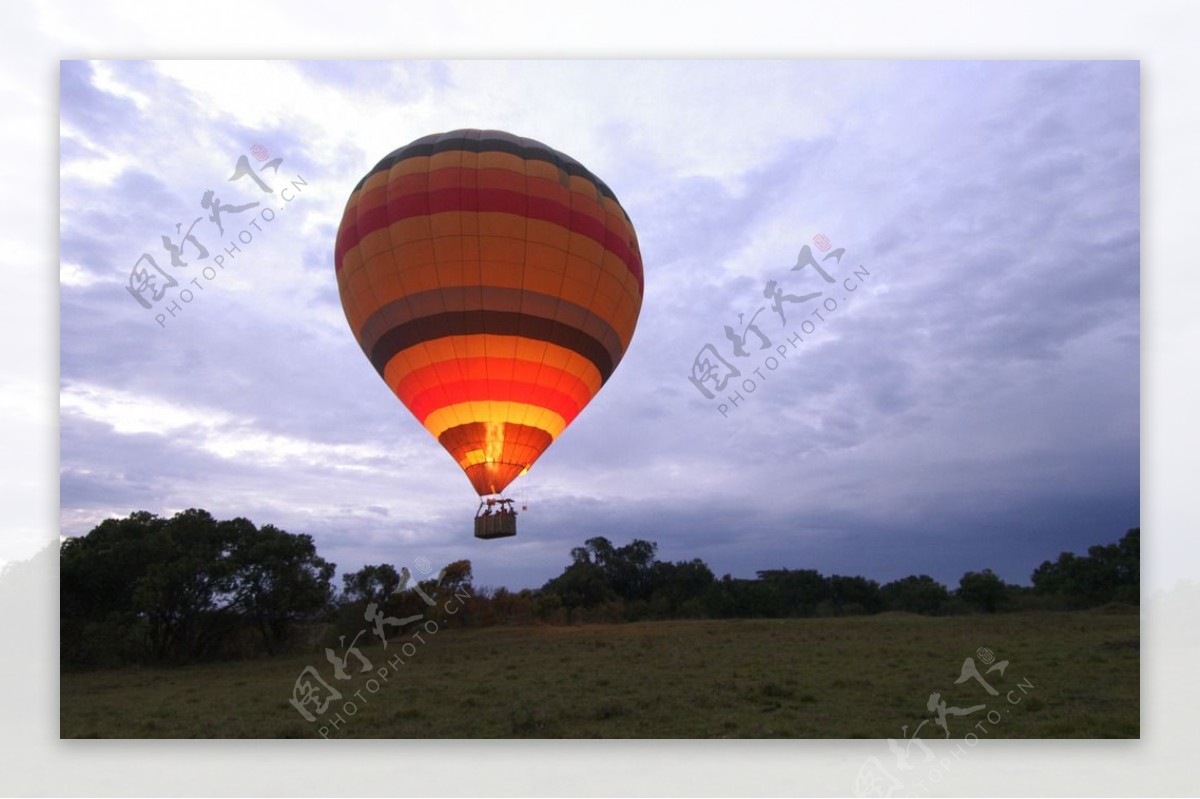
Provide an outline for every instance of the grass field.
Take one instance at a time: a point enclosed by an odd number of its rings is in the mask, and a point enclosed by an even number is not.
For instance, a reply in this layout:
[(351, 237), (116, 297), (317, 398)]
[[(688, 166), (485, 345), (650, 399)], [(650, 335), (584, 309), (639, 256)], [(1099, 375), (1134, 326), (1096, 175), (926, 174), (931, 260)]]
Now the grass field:
[[(930, 618), (904, 614), (824, 619), (674, 621), (574, 627), (498, 627), (422, 634), (424, 643), (406, 638), (362, 649), (373, 670), (363, 675), (353, 658), (346, 670), (353, 679), (338, 682), (323, 653), (182, 668), (128, 669), (62, 675), (61, 737), (318, 737), (323, 727), (327, 737), (461, 738), (466, 737), (708, 737), (903, 738), (925, 720), (920, 737), (944, 737), (926, 703), (935, 691), (950, 709), (974, 710), (967, 716), (946, 716), (951, 737), (1052, 738), (1139, 737), (1139, 616), (1135, 613), (1090, 612)], [(288, 702), (298, 676), (309, 665), (344, 695), (311, 723)], [(955, 685), (969, 657), (998, 695), (992, 696), (974, 678)], [(1008, 668), (989, 673), (978, 648), (987, 646)]]

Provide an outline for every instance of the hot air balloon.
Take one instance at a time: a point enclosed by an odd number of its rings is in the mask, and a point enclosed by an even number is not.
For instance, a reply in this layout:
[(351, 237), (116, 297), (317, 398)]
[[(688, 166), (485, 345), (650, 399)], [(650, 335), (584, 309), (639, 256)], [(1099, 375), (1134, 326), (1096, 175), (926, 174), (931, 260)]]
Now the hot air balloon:
[(516, 534), (515, 513), (508, 500), (496, 497), (518, 476), (527, 471), (611, 377), (632, 339), (641, 306), (644, 282), (641, 257), (633, 224), (610, 188), (576, 160), (534, 140), (499, 131), (466, 129), (422, 137), (386, 156), (358, 183), (348, 200), (336, 239), (335, 262), (339, 291), (349, 326), (367, 358), (397, 397), (455, 459), (480, 497), (475, 534), (483, 539)]

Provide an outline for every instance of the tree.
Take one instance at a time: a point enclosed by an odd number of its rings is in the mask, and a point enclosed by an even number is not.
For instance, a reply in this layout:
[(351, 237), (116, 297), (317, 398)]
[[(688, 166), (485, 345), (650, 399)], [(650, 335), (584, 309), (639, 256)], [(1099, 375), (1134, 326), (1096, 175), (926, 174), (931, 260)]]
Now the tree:
[(560, 576), (547, 582), (543, 590), (555, 592), (567, 608), (590, 607), (619, 598), (629, 601), (647, 600), (657, 587), (656, 577), (662, 577), (662, 570), (656, 571), (657, 543), (636, 539), (623, 547), (616, 547), (606, 538), (598, 536), (585, 540), (585, 546), (571, 548), (571, 562)]
[(236, 528), (222, 528), (208, 512), (200, 509), (190, 509), (178, 513), (166, 522), (156, 535), (143, 541), (148, 557), (144, 573), (133, 582), (133, 605), (136, 612), (148, 625), (148, 642), (155, 658), (184, 660), (202, 656), (216, 648), (210, 628), (218, 623), (217, 612), (232, 589), (233, 569), (228, 557)]
[(246, 519), (236, 519), (220, 524), (235, 532), (230, 560), (233, 571), (233, 607), (257, 625), (268, 653), (274, 653), (289, 639), (292, 625), (325, 609), (332, 600), (332, 580), (336, 567), (318, 556), (311, 536), (305, 534), (293, 535), (271, 525), (257, 529)]
[(700, 615), (703, 607), (699, 602), (706, 594), (715, 581), (713, 573), (703, 561), (697, 558), (690, 561), (655, 563), (652, 569), (652, 583), (654, 587), (651, 597), (652, 602), (660, 602), (667, 608), (669, 615), (677, 615), (685, 605), (691, 608), (691, 615)]
[(960, 599), (970, 606), (986, 613), (995, 613), (1002, 603), (1007, 593), (1007, 587), (1003, 580), (989, 569), (985, 569), (981, 572), (968, 572), (961, 578), (959, 587), (957, 592)]
[[(648, 599), (653, 590), (652, 573), (656, 559), (657, 543), (634, 539), (631, 543), (607, 552), (600, 550), (594, 550), (601, 561), (597, 563), (606, 577), (608, 584), (617, 595), (627, 600)], [(608, 542), (604, 539), (591, 539), (601, 541)]]
[(362, 602), (367, 603), (380, 603), (397, 590), (401, 581), (400, 575), (393, 566), (386, 564), (366, 565), (356, 572), (343, 574), (343, 601), (350, 603)]
[(1076, 607), (1092, 607), (1111, 602), (1139, 603), (1140, 590), (1140, 528), (1129, 529), (1117, 544), (1091, 546), (1086, 557), (1067, 552), (1061, 553), (1056, 562), (1044, 561), (1033, 573), (1031, 578), (1036, 594), (1060, 596), (1068, 605)]
[(422, 598), (418, 607), (415, 603), (415, 597), (409, 595), (406, 610), (411, 607), (413, 615), (429, 613), (430, 617), (440, 622), (445, 622), (452, 618), (459, 624), (466, 625), (472, 623), (479, 606), (479, 602), (468, 602), (474, 595), (472, 563), (464, 559), (449, 563), (430, 579), (419, 582), (419, 587), (424, 594), (434, 600), (434, 606), (428, 606)]
[(614, 597), (614, 593), (608, 583), (603, 570), (591, 561), (573, 561), (562, 574), (546, 583), (543, 590), (558, 596), (562, 605), (570, 609), (595, 606)]
[(839, 615), (857, 612), (871, 614), (877, 613), (884, 607), (879, 585), (876, 581), (859, 576), (851, 576), (833, 575), (830, 579), (830, 593), (835, 606), (838, 610)]
[(820, 603), (833, 599), (831, 582), (819, 572), (811, 569), (796, 570), (784, 569), (757, 571), (758, 580), (773, 590), (777, 606), (770, 615), (795, 616), (814, 616)]
[(779, 581), (762, 579), (752, 580), (734, 578), (722, 586), (733, 596), (733, 616), (738, 618), (777, 617), (788, 615), (789, 604), (783, 595), (785, 588)]
[(921, 614), (932, 615), (939, 613), (950, 598), (950, 593), (947, 588), (927, 575), (906, 577), (886, 584), (880, 589), (881, 596), (887, 609)]
[[(189, 509), (165, 520), (142, 510), (124, 519), (108, 519), (86, 535), (65, 541), (60, 548), (61, 602), (64, 660), (85, 663), (109, 658), (113, 641), (145, 641), (139, 658), (185, 660), (212, 655), (231, 645), (239, 626), (259, 630), (264, 648), (273, 652), (288, 636), (290, 624), (322, 609), (329, 598), (334, 567), (317, 556), (311, 536), (295, 536), (268, 525), (259, 530), (245, 518), (219, 522), (204, 510)], [(140, 659), (123, 644), (121, 659)]]
[(598, 536), (586, 540), (585, 543), (586, 550), (590, 553), (590, 560), (602, 569), (606, 569), (613, 559), (614, 551), (614, 547), (606, 537)]
[(446, 596), (452, 596), (462, 591), (471, 592), (473, 580), (472, 564), (470, 560), (459, 560), (450, 563), (441, 570), (440, 577), (436, 582)]
[(1068, 594), (1073, 595), (1077, 593), (1078, 576), (1081, 569), (1080, 559), (1072, 553), (1063, 551), (1055, 562), (1045, 561), (1031, 574), (1031, 581), (1036, 592), (1044, 594)]

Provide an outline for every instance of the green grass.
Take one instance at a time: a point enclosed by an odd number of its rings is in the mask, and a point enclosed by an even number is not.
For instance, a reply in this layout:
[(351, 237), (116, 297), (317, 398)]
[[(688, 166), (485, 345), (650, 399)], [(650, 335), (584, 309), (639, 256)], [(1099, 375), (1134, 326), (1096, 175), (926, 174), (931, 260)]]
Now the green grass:
[[(330, 737), (447, 738), (476, 737), (712, 737), (899, 738), (933, 715), (925, 705), (934, 690), (952, 707), (988, 706), (968, 717), (948, 719), (952, 737), (1052, 738), (1139, 737), (1139, 617), (1135, 614), (1082, 612), (929, 618), (903, 614), (825, 619), (680, 621), (572, 627), (503, 627), (424, 634), (425, 642), (371, 691), (364, 674), (348, 682), (335, 681), (323, 653), (182, 668), (148, 668), (63, 674), (61, 685), (61, 737), (316, 737), (324, 725)], [(288, 701), (297, 676), (310, 665), (345, 695), (316, 723), (306, 722)], [(954, 686), (964, 661), (984, 645), (1009, 664), (1004, 674), (984, 674), (1001, 694), (992, 698), (973, 680)], [(377, 671), (399, 652), (402, 640), (362, 649)], [(357, 711), (335, 729), (329, 721), (346, 700), (357, 702)], [(931, 720), (921, 729), (921, 738), (944, 735)]]

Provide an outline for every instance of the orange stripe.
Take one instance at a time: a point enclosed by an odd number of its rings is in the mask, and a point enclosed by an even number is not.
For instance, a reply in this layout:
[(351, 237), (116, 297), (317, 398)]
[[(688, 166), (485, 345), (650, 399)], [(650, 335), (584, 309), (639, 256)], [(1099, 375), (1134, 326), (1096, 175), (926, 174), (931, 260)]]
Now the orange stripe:
[(590, 311), (615, 331), (625, 349), (631, 341), (642, 301), (636, 282), (619, 261), (606, 259), (599, 265), (530, 238), (523, 245), (524, 264), (515, 262), (501, 242), (513, 243), (517, 240), (498, 237), (422, 239), (408, 242), (389, 234), (396, 226), (384, 231), (380, 241), (396, 249), (383, 249), (363, 263), (357, 249), (347, 253), (347, 264), (356, 263), (355, 268), (339, 275), (340, 296), (353, 300), (358, 312), (350, 324), (357, 334), (364, 321), (384, 306), (408, 295), (444, 288), (510, 288), (550, 295)]
[(445, 368), (439, 371), (447, 381), (460, 381), (468, 378), (462, 365), (470, 363), (475, 359), (513, 359), (543, 364), (543, 368), (566, 372), (585, 385), (593, 397), (602, 385), (601, 375), (592, 362), (571, 350), (546, 342), (515, 336), (486, 335), (452, 336), (425, 342), (401, 351), (392, 358), (385, 369), (384, 379), (394, 392), (405, 377), (417, 370), (428, 367), (432, 364), (444, 364)]

